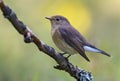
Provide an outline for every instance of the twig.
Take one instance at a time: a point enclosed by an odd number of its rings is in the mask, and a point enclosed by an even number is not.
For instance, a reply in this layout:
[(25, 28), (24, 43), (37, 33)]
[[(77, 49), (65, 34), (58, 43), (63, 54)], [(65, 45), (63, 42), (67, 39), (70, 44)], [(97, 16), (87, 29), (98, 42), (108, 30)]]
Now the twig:
[(68, 73), (78, 81), (93, 81), (93, 77), (90, 72), (87, 72), (79, 68), (72, 65), (68, 60), (69, 59), (67, 59), (61, 54), (55, 51), (54, 48), (51, 47), (47, 45), (43, 42), (30, 30), (28, 26), (27, 26), (17, 18), (16, 14), (11, 10), (13, 9), (11, 9), (6, 5), (4, 4), (3, 0), (0, 0), (0, 6), (1, 10), (3, 13), (4, 17), (8, 19), (12, 24), (17, 31), (22, 35), (24, 36), (24, 42), (27, 43), (34, 43), (38, 48), (38, 49), (51, 57), (58, 63), (58, 65), (54, 67), (54, 68), (68, 72)]

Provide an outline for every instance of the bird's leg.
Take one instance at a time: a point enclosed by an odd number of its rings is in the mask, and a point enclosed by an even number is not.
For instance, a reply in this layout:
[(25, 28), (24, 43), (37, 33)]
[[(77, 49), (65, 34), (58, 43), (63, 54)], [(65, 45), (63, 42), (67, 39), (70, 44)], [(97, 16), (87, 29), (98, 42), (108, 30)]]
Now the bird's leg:
[[(68, 54), (67, 58), (66, 56), (65, 58), (67, 59), (72, 55)], [(68, 53), (66, 52), (60, 54), (65, 55)]]
[(63, 55), (67, 54), (67, 52), (63, 52), (65, 53), (60, 53)]
[(66, 58), (68, 59), (71, 55), (69, 54)]
[(64, 55), (63, 56), (67, 54), (69, 55), (65, 57), (67, 59), (68, 61), (68, 59), (71, 55), (66, 52), (60, 54)]
[(72, 55), (68, 54), (69, 55), (64, 58), (68, 61), (70, 56)]
[[(60, 53), (63, 55), (67, 55), (67, 52), (63, 52), (65, 53)], [(69, 55), (65, 58), (68, 58), (72, 55)]]

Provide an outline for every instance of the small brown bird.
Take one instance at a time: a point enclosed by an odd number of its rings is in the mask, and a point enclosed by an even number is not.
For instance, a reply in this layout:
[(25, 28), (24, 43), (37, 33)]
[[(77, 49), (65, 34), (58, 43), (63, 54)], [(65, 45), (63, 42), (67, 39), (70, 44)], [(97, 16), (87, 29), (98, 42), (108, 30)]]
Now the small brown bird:
[(87, 56), (86, 57), (85, 51), (95, 52), (100, 53), (106, 55), (110, 57), (111, 56), (107, 53), (97, 48), (91, 44), (77, 31), (70, 23), (67, 19), (67, 18), (64, 17), (59, 15), (55, 15), (55, 16), (48, 17), (44, 17), (49, 20), (50, 20), (52, 28), (51, 30), (52, 38), (57, 47), (62, 51), (71, 55), (74, 54), (78, 53), (88, 61), (90, 61)]

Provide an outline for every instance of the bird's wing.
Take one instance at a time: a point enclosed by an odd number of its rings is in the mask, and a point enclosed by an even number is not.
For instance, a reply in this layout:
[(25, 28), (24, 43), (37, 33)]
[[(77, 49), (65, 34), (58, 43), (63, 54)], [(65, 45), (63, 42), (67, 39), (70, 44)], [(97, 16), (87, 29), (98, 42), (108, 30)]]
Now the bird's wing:
[(85, 45), (85, 40), (80, 34), (77, 30), (72, 27), (65, 27), (67, 28), (63, 27), (65, 28), (60, 27), (59, 30), (60, 33), (62, 37), (67, 44), (73, 48), (83, 57), (88, 61), (90, 61), (87, 56), (86, 57), (85, 51), (83, 47), (84, 43)]

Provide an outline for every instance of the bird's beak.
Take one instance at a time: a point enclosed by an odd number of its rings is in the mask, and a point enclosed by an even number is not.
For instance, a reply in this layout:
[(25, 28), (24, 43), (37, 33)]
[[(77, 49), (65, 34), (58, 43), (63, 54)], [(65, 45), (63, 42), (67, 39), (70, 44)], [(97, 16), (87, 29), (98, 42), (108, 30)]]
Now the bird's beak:
[(53, 19), (50, 17), (45, 17), (46, 19), (51, 20)]

